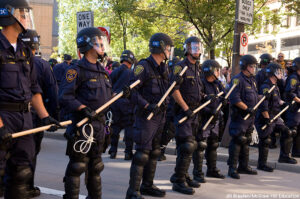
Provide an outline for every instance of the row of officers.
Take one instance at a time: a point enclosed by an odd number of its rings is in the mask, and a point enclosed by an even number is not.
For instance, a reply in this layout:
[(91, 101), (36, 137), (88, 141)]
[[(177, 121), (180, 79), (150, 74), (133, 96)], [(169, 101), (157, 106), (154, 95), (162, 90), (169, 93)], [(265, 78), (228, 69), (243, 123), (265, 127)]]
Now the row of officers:
[[(225, 178), (216, 165), (219, 142), (219, 126), (221, 110), (217, 107), (231, 105), (231, 118), (229, 129), (231, 139), (229, 147), (228, 176), (239, 180), (241, 173), (253, 175), (258, 173), (249, 166), (249, 145), (252, 140), (253, 124), (257, 129), (259, 137), (259, 152), (258, 169), (270, 172), (274, 170), (267, 165), (267, 160), (271, 134), (275, 131), (281, 133), (279, 162), (294, 164), (298, 162), (290, 156), (300, 157), (300, 112), (300, 58), (295, 59), (285, 83), (282, 79), (284, 72), (280, 65), (262, 58), (261, 63), (264, 67), (256, 76), (257, 60), (251, 55), (244, 55), (240, 61), (241, 72), (232, 78), (229, 99), (225, 89), (218, 79), (220, 75), (220, 66), (215, 60), (206, 60), (200, 68), (199, 61), (203, 48), (198, 37), (188, 37), (184, 44), (185, 59), (175, 64), (166, 65), (166, 61), (172, 62), (173, 42), (169, 36), (163, 33), (157, 33), (151, 36), (149, 43), (150, 56), (137, 62), (132, 52), (126, 49), (121, 56), (121, 66), (108, 75), (101, 63), (109, 46), (105, 34), (96, 28), (86, 28), (77, 33), (76, 44), (83, 58), (66, 70), (61, 81), (58, 96), (55, 79), (49, 65), (41, 59), (33, 55), (37, 47), (35, 31), (25, 30), (32, 28), (31, 9), (26, 0), (1, 0), (0, 5), (0, 25), (2, 29), (0, 33), (0, 176), (1, 191), (5, 199), (26, 199), (39, 195), (39, 189), (34, 186), (34, 174), (37, 155), (40, 149), (43, 133), (13, 138), (14, 133), (40, 126), (52, 124), (50, 131), (56, 131), (60, 126), (53, 111), (59, 102), (65, 116), (73, 122), (67, 128), (65, 134), (67, 141), (66, 154), (69, 158), (64, 178), (65, 199), (79, 199), (80, 176), (85, 173), (88, 199), (102, 199), (101, 175), (104, 166), (101, 155), (107, 146), (105, 142), (110, 127), (106, 125), (105, 111), (98, 113), (94, 112), (118, 93), (123, 92), (123, 97), (110, 106), (113, 116), (113, 139), (109, 153), (115, 158), (119, 131), (125, 128), (126, 153), (127, 159), (132, 159), (129, 175), (130, 179), (125, 199), (142, 199), (144, 195), (164, 197), (166, 192), (153, 184), (158, 159), (161, 152), (161, 146), (167, 144), (172, 137), (168, 132), (173, 123), (177, 151), (176, 166), (170, 180), (173, 185), (173, 190), (185, 194), (194, 194), (194, 188), (200, 187), (200, 183), (205, 182), (202, 166), (205, 156), (207, 164), (206, 177)], [(93, 139), (88, 151), (81, 150), (76, 143), (86, 139), (86, 134)], [(176, 83), (170, 95), (159, 106), (158, 103), (174, 81)], [(84, 118), (88, 118), (88, 125), (79, 128), (75, 125)], [(283, 117), (274, 118), (284, 107), (289, 107)], [(195, 113), (196, 108), (210, 101), (199, 113)], [(188, 170), (193, 160), (193, 178), (188, 174)], [(137, 80), (141, 82), (132, 89), (128, 86)], [(255, 105), (264, 97), (263, 103), (256, 110)], [(147, 119), (150, 113), (154, 114), (151, 120)], [(131, 152), (135, 142), (135, 154)], [(183, 122), (179, 122), (183, 118), (187, 119)]]

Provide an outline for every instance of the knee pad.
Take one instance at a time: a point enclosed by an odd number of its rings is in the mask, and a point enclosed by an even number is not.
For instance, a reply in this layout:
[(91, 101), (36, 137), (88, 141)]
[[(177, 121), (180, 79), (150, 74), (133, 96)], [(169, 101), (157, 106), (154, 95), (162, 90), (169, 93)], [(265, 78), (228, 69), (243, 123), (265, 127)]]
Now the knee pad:
[(217, 149), (219, 147), (219, 143), (217, 142), (211, 142), (208, 147), (211, 149)]
[(157, 159), (160, 155), (161, 151), (158, 147), (157, 149), (155, 149), (151, 151), (150, 152), (150, 158), (153, 159)]
[(207, 142), (204, 140), (197, 143), (197, 150), (204, 151), (207, 147)]
[(89, 173), (93, 174), (98, 175), (104, 170), (104, 165), (101, 158), (96, 158), (98, 159), (92, 160), (91, 169), (90, 168)]
[(143, 150), (143, 151), (138, 150), (134, 155), (133, 159), (133, 163), (137, 165), (143, 166), (144, 165), (148, 162), (149, 158), (149, 153), (151, 153), (147, 150)]
[(79, 176), (84, 172), (86, 171), (87, 167), (87, 166), (86, 162), (75, 162), (71, 161), (68, 166), (67, 171), (67, 176)]
[(263, 140), (263, 145), (265, 146), (269, 146), (270, 145), (272, 141), (270, 137), (267, 137), (267, 138)]
[(181, 152), (188, 154), (192, 154), (196, 148), (195, 142), (189, 142), (191, 141), (187, 142), (186, 142), (180, 145), (180, 147), (179, 147)]
[(234, 138), (234, 142), (240, 145), (246, 144), (248, 140), (249, 139), (245, 136), (241, 135), (239, 136)]
[(281, 136), (284, 137), (292, 137), (293, 135), (292, 129), (291, 131), (289, 128), (285, 127), (280, 129), (281, 133)]
[(292, 137), (296, 137), (297, 133), (297, 128), (292, 128), (291, 131), (291, 135)]

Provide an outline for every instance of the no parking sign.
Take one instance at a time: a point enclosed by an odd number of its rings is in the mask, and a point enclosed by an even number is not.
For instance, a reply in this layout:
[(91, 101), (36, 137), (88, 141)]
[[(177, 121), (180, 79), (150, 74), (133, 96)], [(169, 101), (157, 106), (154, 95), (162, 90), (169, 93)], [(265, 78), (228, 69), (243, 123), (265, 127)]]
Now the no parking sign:
[(241, 32), (240, 41), (240, 54), (241, 56), (247, 54), (248, 52), (248, 35), (245, 33)]

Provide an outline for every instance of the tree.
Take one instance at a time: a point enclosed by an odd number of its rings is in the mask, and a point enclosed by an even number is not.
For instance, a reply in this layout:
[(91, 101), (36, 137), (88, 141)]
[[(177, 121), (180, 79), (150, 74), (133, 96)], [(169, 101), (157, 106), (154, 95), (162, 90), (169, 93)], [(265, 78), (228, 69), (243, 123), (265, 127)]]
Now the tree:
[(299, 1), (295, 0), (282, 0), (282, 2), (289, 10), (294, 11), (298, 16), (300, 13), (300, 1), (298, 0)]

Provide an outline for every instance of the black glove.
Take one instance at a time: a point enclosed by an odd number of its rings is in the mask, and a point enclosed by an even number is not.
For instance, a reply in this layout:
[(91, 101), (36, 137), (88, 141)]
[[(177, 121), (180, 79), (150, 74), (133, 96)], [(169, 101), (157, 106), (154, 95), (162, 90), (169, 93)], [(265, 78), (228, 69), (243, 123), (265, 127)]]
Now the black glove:
[(156, 105), (158, 104), (149, 104), (146, 109), (148, 111), (151, 113), (151, 112), (155, 115), (159, 113), (160, 112), (160, 108)]
[(262, 120), (263, 124), (268, 125), (266, 126), (270, 126), (271, 122), (270, 118), (264, 118), (262, 119), (263, 121)]
[(43, 118), (42, 121), (43, 126), (54, 124), (54, 125), (49, 128), (48, 131), (53, 132), (57, 130), (58, 128), (62, 127), (59, 122), (50, 116)]
[(12, 142), (12, 134), (8, 132), (8, 130), (4, 127), (6, 126), (4, 126), (0, 128), (0, 149), (5, 150), (7, 150), (11, 144)]
[(184, 111), (184, 113), (188, 118), (192, 118), (195, 114), (194, 113), (192, 110), (188, 109), (189, 110)]
[(211, 100), (211, 103), (215, 102), (215, 100), (219, 97), (216, 95), (211, 94), (213, 95), (208, 95), (205, 97), (205, 101)]
[(122, 98), (129, 98), (131, 93), (131, 91), (130, 87), (125, 85), (123, 88), (123, 94)]
[(95, 111), (94, 111), (90, 108), (88, 107), (86, 107), (80, 110), (80, 113), (84, 119), (85, 118), (87, 117), (90, 121), (91, 120), (97, 115)]
[(222, 102), (221, 102), (223, 107), (227, 106), (229, 102), (229, 100), (224, 98), (222, 98)]
[(247, 114), (250, 114), (250, 117), (255, 116), (256, 112), (257, 111), (252, 108), (247, 108), (245, 111), (246, 115), (245, 113), (245, 117)]
[(179, 85), (183, 83), (183, 77), (179, 75), (176, 75), (174, 79), (174, 80), (176, 83), (176, 85)]

